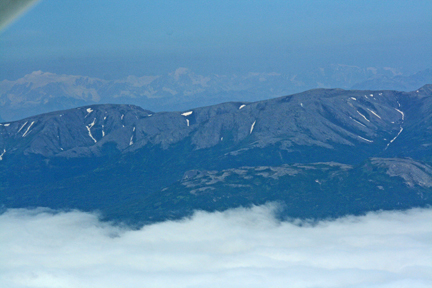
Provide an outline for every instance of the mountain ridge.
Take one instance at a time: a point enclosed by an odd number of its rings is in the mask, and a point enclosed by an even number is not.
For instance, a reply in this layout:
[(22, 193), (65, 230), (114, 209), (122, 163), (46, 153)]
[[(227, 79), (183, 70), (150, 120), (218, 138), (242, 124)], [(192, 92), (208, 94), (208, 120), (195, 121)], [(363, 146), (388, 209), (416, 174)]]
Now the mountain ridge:
[(0, 123), (0, 205), (7, 207), (45, 206), (55, 209), (81, 209), (87, 211), (100, 210), (107, 219), (135, 223), (150, 223), (167, 219), (177, 219), (191, 214), (196, 208), (211, 211), (274, 201), (284, 203), (286, 208), (280, 216), (320, 219), (383, 209), (404, 209), (432, 204), (432, 132), (428, 128), (432, 123), (432, 85), (426, 85), (412, 92), (329, 89), (315, 89), (296, 94), (255, 102), (229, 102), (177, 112), (154, 112), (131, 105), (108, 104), (87, 106), (35, 116), (13, 122)]
[[(353, 141), (370, 143), (369, 135), (375, 137), (379, 125), (384, 130), (397, 130), (395, 122), (402, 121), (405, 116), (400, 109), (399, 97), (390, 99), (386, 95), (392, 92), (352, 91), (337, 89), (314, 89), (305, 92), (256, 102), (229, 102), (211, 106), (201, 107), (182, 112), (161, 112), (157, 113), (132, 105), (120, 105), (108, 104), (90, 105), (73, 109), (59, 111), (31, 117), (22, 120), (1, 124), (7, 136), (13, 134), (14, 129), (24, 137), (37, 133), (37, 118), (45, 118), (38, 122), (49, 121), (48, 125), (58, 124), (63, 119), (82, 124), (75, 129), (81, 131), (73, 137), (85, 142), (71, 145), (77, 147), (101, 145), (98, 141), (107, 142), (122, 138), (122, 142), (116, 142), (120, 150), (127, 149), (125, 137), (132, 143), (140, 143), (138, 148), (152, 140), (153, 144), (160, 143), (163, 147), (180, 140), (194, 132), (199, 133), (191, 140), (198, 150), (216, 145), (223, 140), (223, 126), (236, 127), (235, 141), (241, 141), (253, 132), (258, 133), (256, 145), (264, 147), (282, 135), (297, 134), (285, 145), (300, 144), (305, 141), (311, 141), (315, 144), (330, 148), (329, 140), (343, 145), (353, 145)], [(170, 139), (163, 136), (162, 128), (157, 125), (168, 125)], [(282, 114), (288, 118), (293, 118), (299, 125), (282, 117), (275, 122), (272, 116)], [(409, 94), (416, 93), (423, 96), (423, 90), (431, 88), (427, 85)], [(121, 127), (129, 129), (127, 137), (116, 131)], [(299, 134), (298, 130), (309, 130), (311, 135)], [(384, 114), (388, 117), (385, 122), (379, 114)], [(60, 134), (65, 135), (60, 129), (56, 137), (60, 139)], [(59, 155), (72, 156), (57, 150)], [(265, 130), (267, 135), (260, 135), (261, 130)], [(110, 133), (115, 130), (117, 134), (111, 137)], [(324, 117), (332, 116), (334, 118), (330, 121)], [(312, 120), (312, 114), (320, 118)], [(180, 138), (172, 138), (176, 132)], [(332, 97), (342, 93), (343, 97)], [(59, 142), (57, 149), (63, 148)], [(342, 132), (346, 137), (339, 137)], [(0, 145), (7, 147), (0, 140)], [(39, 153), (36, 150), (28, 153)], [(319, 125), (319, 129), (311, 129)], [(41, 155), (48, 156), (41, 151)], [(113, 113), (107, 113), (112, 109)], [(4, 142), (6, 136), (2, 136)]]

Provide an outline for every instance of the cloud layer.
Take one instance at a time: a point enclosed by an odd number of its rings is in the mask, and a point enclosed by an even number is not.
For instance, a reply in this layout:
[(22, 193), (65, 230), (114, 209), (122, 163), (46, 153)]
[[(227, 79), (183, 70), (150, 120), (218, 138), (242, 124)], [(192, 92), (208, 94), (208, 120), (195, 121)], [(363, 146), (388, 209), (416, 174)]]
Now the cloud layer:
[(169, 221), (143, 227), (139, 231), (100, 222), (95, 214), (79, 212), (54, 213), (43, 209), (34, 210), (12, 209), (0, 215), (0, 281), (2, 287), (165, 287), (304, 287), (432, 287), (432, 209), (415, 209), (405, 212), (391, 212), (371, 213), (362, 217), (347, 217), (332, 221), (323, 221), (313, 225), (303, 222), (278, 222), (273, 216), (274, 206), (269, 205), (246, 209), (237, 209), (219, 213), (198, 212), (190, 219), (175, 222)]

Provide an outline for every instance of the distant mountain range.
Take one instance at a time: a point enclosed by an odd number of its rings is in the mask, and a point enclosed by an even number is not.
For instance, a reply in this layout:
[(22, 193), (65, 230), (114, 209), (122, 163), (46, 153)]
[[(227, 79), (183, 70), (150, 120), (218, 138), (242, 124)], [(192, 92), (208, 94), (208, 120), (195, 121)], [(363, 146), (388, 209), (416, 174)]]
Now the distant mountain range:
[(413, 75), (407, 76), (403, 76), (399, 75), (392, 77), (387, 76), (383, 75), (378, 75), (372, 78), (362, 82), (356, 84), (352, 86), (352, 89), (367, 90), (390, 90), (407, 91), (411, 91), (428, 83), (432, 83), (432, 69), (427, 69), (417, 73)]
[(315, 88), (328, 88), (359, 89), (411, 91), (428, 83), (432, 83), (432, 73), (430, 69), (407, 77), (401, 75), (396, 69), (386, 68), (365, 68), (343, 65), (332, 65), (326, 68), (321, 68), (311, 72), (295, 75), (285, 75), (277, 73), (250, 73), (242, 75), (199, 75), (185, 68), (180, 68), (170, 74), (138, 77), (132, 76), (119, 80), (107, 80), (83, 76), (59, 75), (47, 72), (36, 71), (15, 81), (3, 80), (0, 84), (0, 116), (7, 121), (17, 120), (34, 115), (64, 109), (68, 109), (91, 104), (133, 104), (155, 111), (175, 111), (187, 109), (192, 107), (212, 105), (226, 101), (242, 101), (251, 102), (299, 92)]
[(117, 104), (87, 105), (83, 107), (49, 113), (0, 124), (0, 204), (3, 208), (44, 206), (56, 209), (81, 209), (87, 211), (99, 210), (105, 218), (137, 224), (189, 216), (196, 208), (211, 211), (276, 201), (284, 204), (279, 216), (320, 219), (383, 209), (403, 209), (431, 205), (432, 199), (432, 85), (426, 85), (412, 92), (373, 90), (316, 89), (297, 94), (256, 102), (237, 101), (176, 112), (153, 112), (133, 105)]

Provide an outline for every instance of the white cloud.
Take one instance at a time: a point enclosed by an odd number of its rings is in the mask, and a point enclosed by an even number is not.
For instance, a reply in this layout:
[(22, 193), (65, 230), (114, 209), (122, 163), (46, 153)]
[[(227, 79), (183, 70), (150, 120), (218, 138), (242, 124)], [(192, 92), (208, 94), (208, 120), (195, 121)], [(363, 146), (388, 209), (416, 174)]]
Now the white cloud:
[(0, 216), (0, 281), (2, 287), (165, 287), (225, 287), (355, 287), (432, 287), (432, 209), (415, 209), (405, 212), (392, 212), (372, 213), (362, 217), (347, 217), (332, 221), (323, 221), (315, 225), (304, 224), (300, 226), (287, 222), (280, 223), (273, 218), (273, 206), (269, 205), (249, 209), (237, 209), (219, 213), (198, 212), (190, 219), (177, 222), (170, 221), (147, 226), (137, 231), (117, 227), (98, 221), (96, 215), (80, 212), (55, 213), (45, 210), (9, 210)]

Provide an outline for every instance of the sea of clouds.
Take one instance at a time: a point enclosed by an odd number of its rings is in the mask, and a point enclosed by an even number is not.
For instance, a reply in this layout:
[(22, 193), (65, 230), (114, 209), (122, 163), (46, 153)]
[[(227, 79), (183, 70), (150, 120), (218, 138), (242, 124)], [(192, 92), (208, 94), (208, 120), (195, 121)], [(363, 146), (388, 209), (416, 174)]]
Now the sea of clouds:
[(299, 221), (281, 222), (275, 219), (273, 204), (246, 209), (236, 209), (217, 213), (196, 212), (193, 217), (180, 221), (168, 221), (151, 225), (135, 230), (99, 221), (97, 215), (78, 211), (68, 212), (55, 212), (45, 209), (28, 210), (22, 209), (11, 209), (0, 215), (0, 286), (12, 288), (21, 287), (161, 287), (165, 288), (176, 287), (249, 287), (345, 287), (404, 287), (411, 288), (432, 287), (432, 209), (414, 209), (403, 212), (378, 212), (359, 217), (346, 217), (335, 220), (312, 223)]

